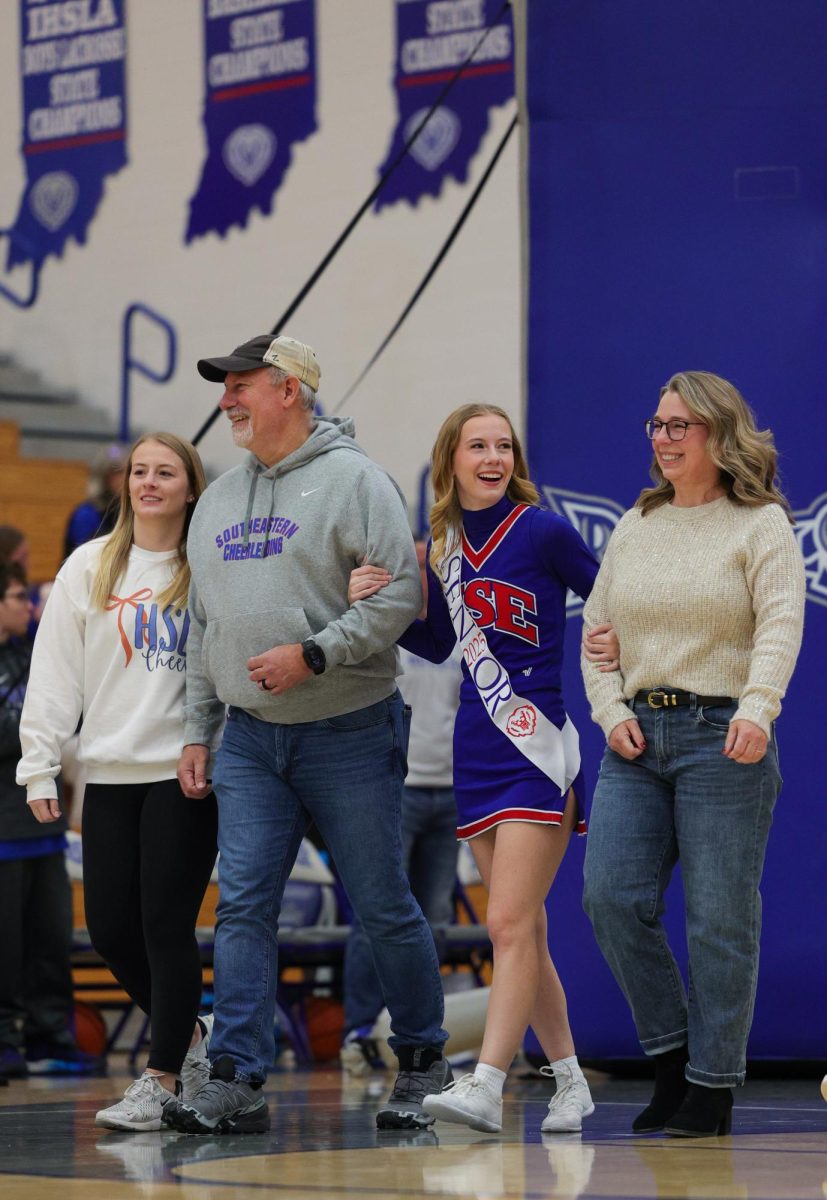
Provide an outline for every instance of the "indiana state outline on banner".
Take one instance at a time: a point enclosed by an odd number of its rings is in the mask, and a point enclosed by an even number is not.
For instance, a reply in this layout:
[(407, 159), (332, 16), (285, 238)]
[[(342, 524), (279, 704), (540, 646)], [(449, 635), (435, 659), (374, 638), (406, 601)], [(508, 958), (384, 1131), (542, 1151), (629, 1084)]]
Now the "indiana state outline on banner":
[(127, 162), (126, 142), (127, 118), (125, 86), (126, 36), (124, 0), (88, 0), (83, 4), (66, 2), (43, 4), (41, 0), (20, 0), (20, 60), (23, 118), (21, 146), (26, 172), (26, 182), (17, 216), (8, 234), (7, 270), (27, 262), (39, 269), (48, 255), (60, 256), (70, 236), (82, 245), (100, 202), (106, 177), (119, 171)]
[[(597, 559), (601, 561), (613, 530), (625, 510), (621, 504), (608, 497), (578, 492), (542, 484), (541, 491), (550, 509), (571, 522), (581, 535)], [(822, 493), (805, 509), (792, 512), (795, 522), (794, 530), (804, 562), (807, 600), (827, 607), (827, 493)], [(575, 616), (583, 610), (583, 601), (570, 590), (567, 595), (566, 612), (567, 617)]]
[(205, 79), (204, 122), (208, 153), (196, 194), (191, 199), (185, 242), (214, 231), (223, 236), (233, 225), (244, 229), (253, 208), (269, 216), (276, 193), (291, 162), (293, 146), (316, 131), (316, 67), (315, 0), (203, 0)]
[(514, 94), (513, 31), (510, 8), (503, 9), (503, 0), (395, 0), (396, 32), (396, 66), (394, 82), (398, 117), (387, 156), (380, 169), (381, 174), (393, 163), (429, 111), (438, 96), (489, 28), (478, 50), (449, 93), (444, 103), (433, 113), (407, 155), (382, 190), (375, 204), (375, 211), (404, 199), (414, 205), (425, 195), (437, 197), (447, 176), (462, 184), (467, 180), (471, 161), (489, 127), (491, 108), (506, 103)]

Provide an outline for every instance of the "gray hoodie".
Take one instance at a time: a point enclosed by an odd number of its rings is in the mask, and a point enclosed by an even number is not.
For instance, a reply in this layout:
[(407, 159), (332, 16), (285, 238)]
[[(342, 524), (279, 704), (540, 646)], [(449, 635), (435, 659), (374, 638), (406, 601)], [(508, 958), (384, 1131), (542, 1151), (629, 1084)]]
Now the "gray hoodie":
[[(393, 694), (399, 667), (394, 642), (416, 616), (422, 604), (420, 578), (404, 503), (389, 476), (351, 439), (354, 429), (351, 419), (319, 420), (305, 444), (269, 469), (253, 456), (215, 481), (199, 499), (188, 533), (187, 552), (192, 571), (184, 742), (208, 744), (223, 718), (225, 704), (239, 707), (266, 721), (291, 724), (327, 718), (368, 706)], [(325, 653), (328, 668), (279, 696), (271, 695), (249, 680), (247, 660), (276, 646), (300, 642), (312, 636)], [(351, 570), (365, 560), (388, 568), (393, 581), (375, 596), (348, 607), (347, 590)]]

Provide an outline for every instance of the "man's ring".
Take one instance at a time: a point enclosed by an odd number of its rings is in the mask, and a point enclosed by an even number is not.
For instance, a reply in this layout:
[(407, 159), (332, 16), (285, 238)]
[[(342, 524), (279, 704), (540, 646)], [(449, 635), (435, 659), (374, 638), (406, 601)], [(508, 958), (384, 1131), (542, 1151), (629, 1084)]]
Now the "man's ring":
[(261, 687), (266, 691), (270, 691), (270, 686), (263, 677), (261, 681)]

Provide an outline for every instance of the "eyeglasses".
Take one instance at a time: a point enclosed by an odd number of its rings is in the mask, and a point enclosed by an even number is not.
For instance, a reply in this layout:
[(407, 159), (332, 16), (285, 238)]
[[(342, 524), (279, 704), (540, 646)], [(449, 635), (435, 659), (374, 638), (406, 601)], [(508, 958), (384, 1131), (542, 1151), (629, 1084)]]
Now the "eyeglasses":
[(684, 439), (688, 426), (703, 426), (704, 422), (696, 422), (674, 419), (664, 422), (657, 419), (650, 419), (645, 422), (645, 434), (651, 441), (664, 428), (670, 441), (680, 441)]
[(16, 600), (28, 603), (30, 599), (28, 593), (24, 590), (20, 590), (18, 591), (6, 591), (2, 599), (5, 600)]

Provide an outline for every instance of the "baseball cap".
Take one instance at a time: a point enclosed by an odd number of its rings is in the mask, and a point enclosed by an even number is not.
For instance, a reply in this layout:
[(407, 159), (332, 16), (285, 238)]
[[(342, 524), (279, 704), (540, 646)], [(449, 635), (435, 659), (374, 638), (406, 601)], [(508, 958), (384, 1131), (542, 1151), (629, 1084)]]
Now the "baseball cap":
[(311, 347), (288, 336), (274, 337), (271, 333), (255, 337), (235, 348), (230, 356), (200, 359), (196, 365), (201, 377), (213, 382), (224, 382), (227, 372), (242, 372), (257, 369), (267, 365), (275, 366), (307, 384), (314, 392), (318, 390), (321, 373), (315, 353)]

